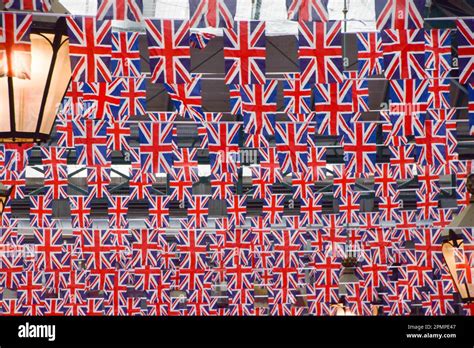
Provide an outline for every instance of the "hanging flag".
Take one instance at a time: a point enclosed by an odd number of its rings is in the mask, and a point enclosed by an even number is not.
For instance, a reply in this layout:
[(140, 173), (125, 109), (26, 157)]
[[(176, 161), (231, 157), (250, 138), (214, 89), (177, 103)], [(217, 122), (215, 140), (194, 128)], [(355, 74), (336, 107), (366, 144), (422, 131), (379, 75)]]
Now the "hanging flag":
[(175, 147), (172, 140), (172, 132), (174, 127), (173, 123), (155, 122), (141, 122), (139, 125), (139, 139), (140, 167), (145, 171), (152, 174), (161, 173), (173, 174), (172, 166), (173, 160), (172, 158)]
[(474, 82), (473, 78), (474, 74), (474, 51), (474, 19), (457, 19), (458, 49), (459, 83), (463, 84), (470, 83)]
[(443, 121), (424, 120), (415, 119), (415, 141), (416, 145), (415, 149), (417, 162), (422, 165), (432, 165), (436, 167), (446, 162), (446, 123)]
[[(389, 106), (390, 116), (402, 114), (409, 115), (414, 115), (426, 112), (428, 105), (428, 80), (405, 79), (407, 80), (389, 80), (389, 96), (390, 102)], [(406, 132), (405, 135), (413, 135)]]
[(451, 108), (451, 92), (450, 94), (451, 86), (451, 80), (439, 77), (436, 72), (433, 77), (429, 79), (428, 92), (428, 109), (434, 109), (438, 110), (440, 109), (447, 110)]
[(376, 136), (377, 124), (366, 122), (355, 122), (352, 131), (344, 134), (344, 154), (346, 170), (350, 172), (361, 173), (374, 173), (376, 169), (375, 167), (376, 163)]
[(276, 100), (277, 92), (277, 80), (266, 81), (265, 84), (243, 85), (240, 86), (240, 91), (242, 102), (242, 111), (244, 122), (244, 132), (250, 134), (255, 134), (267, 136), (274, 134), (275, 114), (277, 110)]
[(286, 0), (287, 13), (288, 13), (287, 19), (308, 22), (314, 21), (319, 22), (326, 22), (329, 20), (328, 5), (328, 0)]
[(308, 125), (300, 123), (280, 123), (282, 122), (276, 124), (275, 133), (276, 146), (281, 170), (283, 175), (290, 173), (298, 173), (303, 172), (307, 169), (308, 155)]
[(351, 85), (347, 83), (342, 84), (334, 83), (327, 84), (316, 84), (314, 100), (314, 109), (316, 114), (317, 130), (317, 134), (328, 135), (332, 135), (341, 136), (350, 131), (350, 124), (354, 111), (353, 106)]
[(45, 147), (41, 146), (41, 151), (43, 159), (42, 164), (44, 165), (45, 173), (44, 185), (46, 189), (46, 195), (50, 195), (54, 199), (65, 199), (68, 197), (67, 190), (68, 184), (67, 161), (67, 148), (49, 147)]
[(119, 111), (122, 107), (123, 102), (120, 96), (123, 89), (123, 83), (122, 79), (115, 79), (111, 82), (85, 83), (82, 86), (83, 93), (82, 94), (82, 103), (84, 111), (83, 116), (85, 118), (97, 120), (110, 120), (116, 117), (119, 113)]
[(242, 85), (253, 84), (265, 84), (265, 65), (266, 51), (265, 22), (257, 21), (238, 21), (231, 27), (224, 29), (224, 47), (225, 81), (226, 84), (238, 84)]
[(115, 117), (119, 120), (124, 120), (131, 116), (141, 116), (146, 114), (147, 110), (146, 104), (147, 106), (146, 77), (137, 78), (122, 79), (122, 89), (120, 90), (121, 106), (117, 116), (116, 114)]
[(32, 15), (26, 15), (14, 13), (2, 13), (0, 16), (0, 77), (6, 76), (11, 77), (16, 77), (22, 79), (29, 79), (31, 75), (31, 45), (30, 36), (32, 21)]
[(109, 195), (108, 186), (111, 182), (111, 164), (105, 165), (89, 165), (87, 168), (87, 184), (88, 194), (90, 197), (102, 199), (103, 198), (107, 198)]
[(139, 38), (140, 36), (138, 32), (112, 32), (111, 72), (113, 77), (138, 78), (142, 76), (140, 61)]
[(382, 74), (384, 69), (383, 60), (382, 42), (380, 33), (376, 32), (371, 32), (369, 33), (357, 33), (358, 61), (358, 71), (360, 77), (365, 77), (369, 76)]
[(4, 5), (6, 9), (20, 10), (25, 11), (30, 11), (49, 12), (51, 9), (51, 0), (3, 0)]
[(336, 22), (331, 24), (318, 22), (299, 22), (299, 44), (298, 55), (300, 67), (301, 80), (303, 84), (312, 83), (325, 83), (336, 82), (340, 83), (344, 80), (343, 75), (341, 36), (341, 22)]
[(171, 100), (180, 116), (191, 119), (198, 123), (204, 120), (204, 113), (202, 108), (201, 85), (201, 75), (192, 76), (192, 80), (188, 83), (176, 84), (165, 84), (165, 87)]
[(208, 27), (217, 28), (231, 28), (234, 23), (234, 17), (236, 12), (237, 0), (189, 0), (190, 18), (190, 26), (193, 28), (204, 28)]
[(425, 32), (425, 69), (436, 71), (440, 77), (446, 77), (452, 68), (451, 65), (451, 40), (452, 30), (448, 29), (427, 29)]
[[(369, 97), (368, 80), (361, 77), (357, 71), (345, 71), (344, 74), (347, 78), (345, 79), (344, 84), (349, 84), (351, 88), (352, 99), (353, 109), (356, 113), (366, 112), (370, 111), (369, 102)], [(344, 90), (344, 86), (342, 89)]]
[(131, 131), (129, 126), (126, 121), (117, 121), (111, 120), (107, 128), (107, 147), (109, 156), (112, 151), (130, 151), (131, 149), (129, 145), (129, 139), (131, 135)]
[(146, 19), (145, 22), (148, 42), (150, 62), (150, 67), (152, 72), (151, 79), (151, 83), (157, 83), (178, 84), (191, 82), (190, 69), (191, 65), (189, 39), (189, 35), (190, 29), (188, 21), (178, 20), (158, 20)]
[(377, 30), (391, 29), (395, 29), (399, 30), (404, 29), (422, 29), (424, 24), (423, 16), (424, 12), (425, 0), (388, 0), (386, 1), (375, 1), (376, 24)]
[(239, 158), (239, 154), (240, 128), (241, 130), (240, 124), (228, 122), (223, 122), (219, 123), (206, 123), (209, 141), (208, 147), (211, 166), (211, 172), (215, 175), (219, 175), (224, 173), (228, 173), (233, 176), (238, 176), (237, 170), (240, 165)]
[(111, 82), (111, 75), (110, 64), (112, 52), (111, 25), (111, 21), (97, 21), (96, 18), (75, 16), (76, 17), (67, 17), (67, 21), (69, 40), (69, 50), (71, 62), (72, 80), (75, 81), (92, 83), (99, 82)]
[(391, 29), (382, 31), (382, 44), (386, 79), (423, 79), (428, 77), (424, 67), (425, 50), (424, 35), (424, 31), (421, 29), (394, 30)]
[(312, 86), (308, 84), (304, 85), (301, 82), (299, 74), (285, 74), (285, 78), (283, 82), (284, 112), (294, 114), (306, 114), (311, 112), (311, 108)]
[(100, 20), (128, 20), (136, 22), (142, 22), (143, 0), (98, 0), (97, 19)]
[(199, 49), (203, 49), (207, 47), (207, 46), (210, 41), (211, 40), (217, 36), (215, 35), (210, 33), (198, 32), (196, 33), (191, 33), (190, 36), (190, 47)]
[(74, 142), (77, 153), (77, 163), (85, 165), (105, 165), (110, 162), (107, 153), (107, 129), (108, 123), (103, 120), (96, 121), (94, 120), (78, 120), (73, 124)]

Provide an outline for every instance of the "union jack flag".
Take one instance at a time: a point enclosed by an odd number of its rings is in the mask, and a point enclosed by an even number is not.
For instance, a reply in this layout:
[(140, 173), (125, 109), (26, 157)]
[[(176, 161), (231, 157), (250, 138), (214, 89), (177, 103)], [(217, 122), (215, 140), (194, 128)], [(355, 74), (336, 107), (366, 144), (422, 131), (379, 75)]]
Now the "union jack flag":
[(346, 83), (344, 84), (331, 83), (329, 84), (316, 84), (314, 107), (316, 114), (317, 130), (318, 134), (325, 135), (335, 135), (340, 136), (346, 133), (350, 132), (353, 113), (352, 90), (351, 85)]
[(108, 190), (108, 186), (111, 182), (111, 178), (110, 173), (111, 169), (110, 165), (105, 166), (101, 165), (87, 167), (87, 177), (88, 195), (99, 199), (108, 197), (109, 193)]
[(276, 79), (271, 81), (268, 81), (263, 84), (243, 85), (240, 87), (240, 91), (242, 100), (242, 110), (244, 121), (244, 133), (257, 134), (266, 136), (274, 134), (275, 114), (277, 110), (276, 100), (277, 92), (277, 83)]
[(369, 76), (382, 74), (384, 69), (383, 63), (383, 59), (382, 42), (380, 33), (376, 32), (369, 33), (357, 33), (358, 61), (358, 72), (360, 77), (365, 77)]
[[(422, 113), (426, 111), (428, 106), (428, 80), (405, 79), (407, 80), (390, 80), (389, 83), (390, 113), (396, 114), (400, 117), (398, 114), (404, 114), (405, 118), (411, 115)], [(410, 133), (404, 132), (405, 135), (413, 135)], [(406, 125), (409, 130), (411, 125)]]
[(322, 147), (310, 146), (308, 149), (308, 162), (306, 166), (310, 175), (311, 181), (320, 181), (326, 179), (326, 148)]
[(284, 202), (286, 198), (285, 195), (279, 194), (272, 194), (264, 198), (264, 203), (262, 209), (263, 214), (266, 222), (268, 226), (276, 224), (282, 224), (282, 219), (284, 208)]
[(31, 75), (31, 47), (30, 34), (32, 22), (32, 15), (27, 15), (11, 13), (2, 13), (0, 17), (0, 42), (0, 77), (4, 76), (21, 78), (22, 79), (29, 79)]
[(112, 39), (111, 67), (112, 77), (135, 78), (141, 77), (142, 75), (140, 63), (139, 38), (139, 33), (135, 32), (112, 32)]
[(446, 77), (449, 73), (451, 69), (451, 40), (452, 30), (448, 29), (430, 29), (425, 31), (425, 69), (430, 70), (437, 71), (440, 77)]
[(145, 221), (147, 225), (151, 228), (161, 228), (169, 226), (169, 210), (168, 206), (170, 199), (165, 196), (160, 196), (152, 195), (148, 200), (149, 218)]
[(131, 132), (130, 127), (127, 121), (116, 121), (112, 120), (108, 125), (107, 130), (107, 143), (108, 155), (112, 151), (130, 151), (129, 138), (130, 140)]
[(389, 0), (387, 1), (376, 1), (375, 7), (376, 17), (376, 24), (377, 30), (391, 29), (395, 29), (399, 30), (404, 29), (422, 29), (424, 24), (423, 16), (425, 1), (423, 0)]
[(72, 226), (75, 228), (90, 228), (92, 225), (92, 221), (90, 217), (91, 209), (91, 201), (94, 196), (75, 196), (69, 195), (68, 199), (70, 207), (70, 211), (72, 220)]
[(435, 77), (428, 80), (429, 81), (428, 92), (428, 109), (451, 109), (450, 84), (450, 79), (439, 78)]
[(123, 105), (123, 101), (120, 95), (123, 89), (123, 81), (120, 79), (115, 79), (111, 82), (91, 83), (84, 83), (82, 87), (83, 91), (82, 97), (82, 101), (84, 109), (84, 118), (87, 118), (99, 120), (109, 120), (115, 118), (118, 114)]
[(317, 22), (299, 22), (299, 45), (298, 54), (300, 65), (301, 82), (304, 84), (311, 83), (326, 83), (335, 82), (342, 83), (343, 78), (341, 35), (341, 22), (336, 22), (332, 24)]
[(374, 174), (374, 185), (375, 195), (378, 197), (391, 196), (395, 196), (398, 187), (396, 178), (394, 174), (395, 169), (394, 166), (389, 163), (376, 163), (376, 170)]
[[(315, 186), (311, 180), (311, 174), (307, 171), (301, 172), (292, 173), (292, 189), (294, 198), (305, 198), (313, 196), (313, 192), (315, 191)], [(297, 223), (297, 220), (293, 220), (294, 223)]]
[(456, 302), (454, 298), (453, 282), (448, 279), (440, 279), (438, 280), (433, 280), (433, 285), (430, 292), (426, 295), (430, 303), (430, 307), (432, 311), (432, 315), (443, 316), (457, 313), (455, 308)]
[(344, 82), (344, 84), (349, 84), (351, 87), (353, 110), (357, 113), (366, 112), (370, 110), (369, 103), (369, 97), (368, 80), (366, 79), (360, 78), (357, 71), (345, 71), (344, 75), (348, 77)]
[(45, 177), (44, 184), (47, 189), (47, 195), (51, 194), (53, 199), (63, 199), (67, 198), (68, 177), (67, 170), (67, 160), (66, 156), (67, 152), (65, 148), (47, 147), (41, 147), (43, 158), (43, 164), (45, 167)]
[(308, 125), (300, 123), (278, 123), (275, 128), (275, 135), (277, 152), (281, 170), (283, 175), (285, 175), (290, 172), (301, 172), (305, 171), (308, 160)]
[(144, 115), (146, 114), (146, 80), (143, 76), (142, 78), (132, 78), (123, 80), (123, 87), (120, 92), (121, 104), (120, 110), (118, 114), (120, 119), (125, 119), (129, 117), (129, 116)]
[(345, 162), (346, 170), (350, 171), (354, 171), (357, 173), (375, 173), (376, 149), (376, 136), (377, 124), (356, 122), (354, 125), (354, 130), (349, 133), (345, 133), (344, 138), (344, 144)]
[(458, 44), (459, 75), (459, 83), (464, 84), (473, 82), (474, 70), (474, 19), (458, 19), (457, 22)]
[(229, 95), (231, 111), (230, 111), (232, 115), (235, 115), (242, 114), (242, 101), (240, 89), (240, 85), (236, 84), (230, 84), (226, 86), (229, 88)]
[(111, 21), (98, 21), (94, 18), (90, 17), (77, 17), (67, 17), (68, 30), (69, 36), (69, 46), (72, 74), (73, 81), (88, 82), (111, 82), (110, 62), (112, 53), (111, 32)]
[(229, 218), (229, 225), (233, 226), (245, 225), (245, 220), (247, 209), (247, 195), (233, 195), (227, 198), (226, 197), (227, 214)]
[(173, 172), (172, 166), (173, 160), (172, 158), (175, 147), (172, 140), (172, 135), (174, 126), (173, 123), (141, 122), (139, 125), (140, 161), (142, 170), (154, 174), (159, 172), (172, 174)]
[(109, 269), (113, 268), (112, 264), (113, 250), (113, 240), (112, 235), (110, 232), (102, 230), (83, 230), (78, 231), (80, 249), (85, 260), (86, 268), (97, 269)]
[(337, 295), (339, 286), (338, 281), (340, 274), (342, 271), (342, 264), (334, 257), (325, 255), (324, 253), (316, 252), (313, 257), (312, 264), (314, 268), (312, 272), (314, 279), (314, 287), (324, 292), (323, 301), (327, 303), (335, 302), (339, 299)]
[(385, 75), (389, 80), (394, 79), (423, 79), (428, 76), (424, 68), (425, 49), (424, 32), (422, 29), (406, 29), (394, 30), (390, 29), (382, 31), (383, 53), (385, 71)]
[(125, 196), (113, 196), (111, 195), (108, 199), (108, 215), (109, 221), (108, 223), (110, 228), (117, 229), (128, 228), (129, 224), (127, 214), (128, 216), (128, 205), (131, 197)]
[(328, 0), (286, 0), (287, 11), (288, 15), (287, 18), (290, 20), (295, 20), (309, 22), (313, 21), (320, 22), (326, 22), (329, 20), (328, 5)]
[(193, 48), (202, 49), (206, 48), (208, 44), (216, 35), (209, 33), (204, 33), (198, 32), (196, 33), (191, 33), (190, 36), (190, 47)]
[(235, 123), (226, 123), (222, 122), (220, 123), (207, 123), (206, 125), (208, 133), (209, 142), (208, 147), (211, 166), (211, 172), (215, 174), (229, 173), (233, 176), (237, 176), (237, 169), (240, 165), (238, 155), (239, 153), (240, 125)]
[(42, 228), (42, 229), (33, 229), (35, 251), (36, 255), (35, 264), (35, 270), (41, 270), (46, 271), (55, 270), (59, 270), (63, 268), (62, 259), (64, 254), (63, 249), (62, 231), (58, 229)]
[(312, 86), (308, 84), (304, 85), (301, 82), (299, 74), (285, 74), (285, 78), (283, 82), (283, 90), (284, 104), (285, 106), (284, 110), (286, 113), (299, 114), (306, 114), (311, 112), (311, 108)]
[(142, 19), (143, 0), (98, 0), (97, 19), (100, 20), (127, 20), (140, 22)]
[(236, 11), (237, 0), (190, 0), (189, 4), (190, 12), (190, 26), (194, 28), (196, 27), (231, 28), (234, 22), (234, 18)]
[(28, 11), (32, 11), (49, 12), (51, 9), (51, 0), (3, 0), (5, 8), (10, 9)]
[(107, 154), (107, 129), (108, 123), (103, 120), (96, 121), (94, 120), (78, 120), (73, 124), (74, 142), (78, 156), (77, 161), (78, 164), (91, 165), (105, 165), (109, 162)]
[(199, 181), (198, 168), (198, 163), (197, 156), (198, 148), (177, 148), (173, 153), (173, 165), (174, 173), (176, 177), (183, 177), (185, 181), (190, 181), (195, 182)]
[(150, 62), (150, 67), (152, 71), (151, 83), (155, 83), (178, 84), (191, 82), (191, 77), (189, 72), (191, 63), (190, 58), (189, 33), (190, 29), (188, 21), (176, 20), (159, 20), (145, 19), (148, 42)]
[(265, 22), (247, 21), (236, 21), (234, 27), (224, 28), (224, 46), (225, 84), (239, 84), (243, 85), (252, 84), (265, 84), (265, 55), (266, 51), (265, 44)]
[(188, 219), (186, 226), (191, 226), (191, 228), (200, 228), (207, 227), (207, 223), (209, 208), (208, 210), (209, 197), (199, 196), (193, 196), (193, 200), (188, 200), (187, 211), (188, 216), (187, 221)]
[(416, 142), (415, 150), (417, 162), (422, 165), (429, 165), (438, 166), (446, 162), (446, 123), (442, 121), (437, 122), (432, 120), (426, 120), (423, 122), (419, 120), (415, 120), (415, 144)]
[(305, 198), (301, 196), (301, 202), (300, 215), (302, 222), (302, 224), (307, 225), (322, 225), (322, 221), (320, 217), (322, 210), (322, 202), (323, 194), (314, 194)]
[(165, 84), (165, 87), (174, 105), (180, 116), (192, 119), (196, 122), (200, 122), (204, 120), (204, 113), (202, 109), (201, 84), (200, 77), (199, 75), (191, 77), (193, 78), (189, 83), (173, 84), (174, 85)]

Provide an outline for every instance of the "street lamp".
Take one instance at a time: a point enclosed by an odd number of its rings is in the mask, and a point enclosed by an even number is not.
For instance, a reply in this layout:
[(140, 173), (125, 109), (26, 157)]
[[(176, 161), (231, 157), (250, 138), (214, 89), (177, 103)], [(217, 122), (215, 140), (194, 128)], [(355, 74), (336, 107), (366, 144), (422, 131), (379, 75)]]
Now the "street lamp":
[[(474, 174), (470, 174), (467, 178), (466, 188), (471, 195), (470, 203), (466, 206), (462, 212), (456, 216), (453, 220), (447, 227), (448, 237), (442, 244), (442, 250), (443, 256), (454, 284), (462, 302), (469, 303), (474, 303), (474, 280), (472, 276), (474, 272), (474, 266), (471, 260), (473, 256), (469, 254), (474, 252), (474, 244), (467, 244), (471, 238), (465, 238), (462, 231), (473, 234), (474, 218), (474, 206), (473, 202), (474, 194)], [(457, 228), (456, 232), (453, 228)]]
[(9, 188), (9, 189), (5, 187), (0, 183), (0, 214), (3, 212), (6, 202), (8, 199), (10, 195), (12, 188)]
[(42, 23), (33, 22), (30, 38), (31, 42), (31, 79), (22, 79), (15, 77), (0, 77), (0, 142), (7, 143), (34, 143), (48, 140), (53, 127), (58, 107), (64, 96), (71, 78), (71, 71), (69, 59), (69, 43), (67, 34), (65, 18), (61, 18), (55, 23)]

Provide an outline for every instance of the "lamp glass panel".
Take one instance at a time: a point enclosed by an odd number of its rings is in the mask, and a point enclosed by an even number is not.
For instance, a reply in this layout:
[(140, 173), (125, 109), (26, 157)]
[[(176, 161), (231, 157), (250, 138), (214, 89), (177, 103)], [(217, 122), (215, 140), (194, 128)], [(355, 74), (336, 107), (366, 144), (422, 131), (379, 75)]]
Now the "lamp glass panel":
[(58, 52), (50, 87), (44, 111), (42, 124), (40, 128), (40, 132), (46, 134), (50, 134), (55, 120), (59, 104), (62, 100), (69, 84), (71, 76), (71, 68), (69, 58), (69, 42), (66, 36), (63, 36), (61, 40), (63, 43)]
[[(42, 100), (53, 53), (52, 46), (45, 38), (37, 34), (31, 34), (30, 38), (32, 43), (31, 48), (32, 59), (31, 72), (31, 80), (14, 78), (14, 84), (15, 106), (15, 113), (16, 131), (21, 132), (36, 132), (38, 117)], [(50, 39), (53, 39), (51, 34)]]
[(10, 119), (9, 104), (8, 83), (8, 79), (5, 77), (0, 77), (0, 132), (10, 132)]
[[(456, 287), (462, 298), (466, 298), (468, 296), (467, 291), (465, 284), (461, 284), (459, 280), (457, 270), (457, 266), (456, 266), (459, 262), (458, 257), (459, 259), (459, 252), (462, 251), (452, 245), (451, 241), (443, 244), (442, 249), (443, 256), (445, 260)], [(461, 243), (462, 241), (461, 239), (456, 242)]]

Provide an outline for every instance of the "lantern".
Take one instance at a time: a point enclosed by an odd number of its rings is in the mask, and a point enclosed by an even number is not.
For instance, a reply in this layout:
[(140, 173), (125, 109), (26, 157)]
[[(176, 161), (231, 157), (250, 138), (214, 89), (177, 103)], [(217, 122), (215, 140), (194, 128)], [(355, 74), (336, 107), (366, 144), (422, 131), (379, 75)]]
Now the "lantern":
[(69, 45), (66, 30), (66, 23), (65, 18), (61, 18), (55, 23), (50, 24), (33, 22), (30, 38), (31, 42), (31, 79), (22, 79), (15, 77), (0, 77), (0, 142), (7, 143), (28, 143), (39, 142), (48, 140), (53, 127), (58, 107), (64, 96), (71, 78), (71, 71), (69, 59)]

